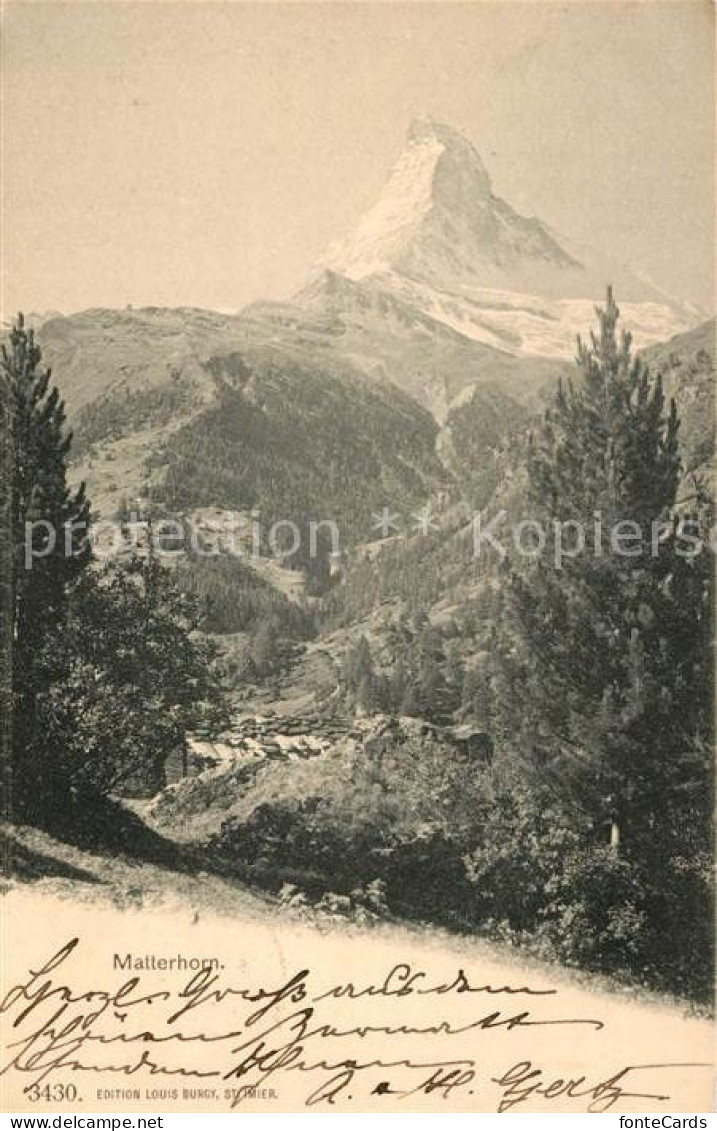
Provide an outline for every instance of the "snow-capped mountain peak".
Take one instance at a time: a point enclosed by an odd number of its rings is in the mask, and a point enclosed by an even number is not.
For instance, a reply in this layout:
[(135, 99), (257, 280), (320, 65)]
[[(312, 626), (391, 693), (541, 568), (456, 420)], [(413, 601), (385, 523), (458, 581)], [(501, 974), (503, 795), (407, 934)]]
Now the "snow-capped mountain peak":
[[(469, 196), (488, 198), (492, 195), (492, 187), (489, 175), (475, 146), (452, 127), (427, 116), (414, 119), (409, 128), (407, 136), (407, 150), (413, 147), (440, 148), (439, 159), (435, 162), (433, 188), (434, 201), (440, 199), (442, 190), (453, 188), (466, 190)], [(454, 199), (445, 202), (454, 205), (459, 202)]]
[(537, 217), (521, 215), (493, 191), (488, 171), (473, 143), (449, 126), (427, 117), (414, 120), (409, 129), (406, 144), (378, 199), (347, 238), (332, 247), (320, 265), (354, 280), (391, 275), (453, 294), (466, 295), (485, 288), (560, 300), (600, 300), (607, 284), (611, 282), (624, 302), (671, 302), (641, 274), (593, 248), (581, 247), (550, 228)]
[[(411, 124), (405, 146), (377, 200), (345, 240), (331, 248), (318, 273), (295, 299), (301, 309), (329, 318), (335, 333), (352, 343), (352, 358), (364, 362), (374, 343), (397, 339), (405, 357), (392, 352), (389, 379), (399, 381), (426, 400), (425, 388), (433, 389), (437, 356), (448, 348), (469, 364), (447, 384), (446, 397), (488, 374), (504, 374), (508, 360), (573, 360), (578, 332), (584, 335), (595, 319), (595, 304), (604, 301), (606, 286), (612, 284), (624, 318), (638, 348), (665, 339), (694, 326), (704, 315), (676, 300), (620, 260), (564, 237), (535, 216), (522, 216), (495, 192), (480, 154), (471, 141), (444, 123), (421, 117)], [(435, 412), (436, 401), (433, 390), (427, 398)], [(403, 373), (407, 363), (416, 370), (411, 376)], [(481, 346), (480, 362), (471, 350)]]
[[(427, 117), (414, 120), (408, 132), (407, 143), (376, 203), (359, 222), (351, 236), (331, 249), (323, 265), (355, 279), (392, 270), (448, 290), (457, 285), (507, 285), (506, 272), (525, 274), (525, 268), (580, 271), (582, 265), (569, 255), (538, 219), (522, 217), (492, 192), (490, 177), (475, 146), (452, 128)], [(526, 279), (521, 276), (518, 289), (526, 290)]]
[(434, 180), (437, 165), (447, 146), (437, 130), (428, 128), (427, 120), (416, 120), (409, 131), (408, 143), (392, 170), (378, 202), (361, 218), (355, 230), (348, 239), (331, 247), (322, 265), (355, 279), (387, 270), (408, 251), (433, 203)]

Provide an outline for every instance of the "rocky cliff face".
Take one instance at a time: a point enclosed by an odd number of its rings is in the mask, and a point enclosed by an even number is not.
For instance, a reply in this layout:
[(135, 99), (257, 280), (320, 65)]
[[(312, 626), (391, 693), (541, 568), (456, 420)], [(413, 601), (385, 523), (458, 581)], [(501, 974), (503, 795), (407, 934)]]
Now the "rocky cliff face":
[(493, 191), (488, 171), (474, 145), (451, 128), (426, 118), (412, 124), (405, 147), (375, 205), (360, 219), (353, 232), (329, 250), (321, 266), (337, 276), (359, 282), (387, 300), (399, 298), (417, 314), (427, 315), (474, 341), (518, 356), (573, 357), (575, 335), (593, 322), (593, 302), (602, 300), (608, 283), (612, 284), (640, 347), (685, 330), (699, 320), (699, 312), (663, 293), (640, 273), (593, 248), (578, 246), (568, 238), (553, 232), (539, 218), (522, 216)]
[(449, 290), (461, 285), (513, 284), (516, 276), (532, 268), (551, 269), (558, 275), (582, 269), (538, 219), (522, 217), (493, 193), (489, 175), (474, 145), (449, 127), (425, 118), (412, 123), (405, 148), (389, 178), (379, 199), (344, 243), (329, 251), (327, 265), (353, 279), (393, 271)]

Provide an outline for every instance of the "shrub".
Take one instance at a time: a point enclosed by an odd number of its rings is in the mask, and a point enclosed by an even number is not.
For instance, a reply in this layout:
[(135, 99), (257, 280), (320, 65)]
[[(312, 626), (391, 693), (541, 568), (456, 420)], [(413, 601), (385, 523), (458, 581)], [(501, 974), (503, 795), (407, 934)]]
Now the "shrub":
[(647, 944), (648, 918), (646, 908), (647, 889), (645, 879), (636, 866), (606, 845), (591, 845), (567, 855), (562, 866), (549, 880), (546, 886), (546, 902), (539, 914), (539, 933), (551, 941), (557, 956), (567, 964), (605, 971), (624, 972), (644, 961)]
[(357, 891), (378, 893), (365, 905), (372, 913), (390, 912), (480, 931), (504, 943), (525, 945), (546, 958), (707, 1001), (711, 985), (711, 897), (709, 858), (677, 854), (666, 829), (661, 832), (650, 867), (626, 853), (617, 855), (579, 812), (499, 763), (488, 772), (431, 737), (382, 721), (365, 741), (340, 745), (329, 755), (302, 765), (280, 764), (268, 768), (246, 789), (211, 846), (227, 860), (254, 867), (278, 889), (290, 879), (315, 902), (327, 894), (361, 907)]
[(476, 922), (504, 920), (509, 930), (519, 932), (532, 929), (546, 903), (546, 891), (554, 876), (560, 873), (566, 854), (575, 850), (580, 843), (580, 836), (572, 829), (555, 803), (533, 791), (521, 780), (512, 777), (507, 780), (495, 780), (479, 834), (478, 844), (464, 859), (466, 874), (472, 890), (472, 917)]
[(711, 854), (701, 852), (692, 857), (672, 856), (654, 879), (650, 894), (650, 933), (648, 952), (652, 981), (668, 990), (695, 998), (700, 1002), (711, 1003), (714, 983), (714, 956), (713, 935), (714, 913), (714, 886)]

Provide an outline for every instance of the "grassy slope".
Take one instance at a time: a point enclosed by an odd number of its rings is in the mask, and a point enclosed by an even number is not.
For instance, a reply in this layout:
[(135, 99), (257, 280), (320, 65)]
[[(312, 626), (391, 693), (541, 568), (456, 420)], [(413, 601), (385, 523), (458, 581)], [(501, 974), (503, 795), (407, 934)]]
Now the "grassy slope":
[(0, 844), (6, 866), (0, 889), (5, 896), (39, 899), (46, 908), (66, 906), (74, 917), (76, 906), (107, 908), (139, 916), (151, 911), (153, 923), (158, 915), (172, 915), (176, 930), (203, 922), (215, 938), (224, 937), (229, 922), (260, 924), (277, 938), (300, 919), (318, 940), (329, 930), (327, 945), (336, 946), (341, 937), (350, 936), (365, 946), (399, 946), (401, 961), (413, 961), (420, 967), (462, 965), (493, 985), (530, 984), (535, 977), (584, 998), (577, 1015), (598, 1016), (625, 1036), (626, 1026), (632, 1033), (629, 1042), (641, 1039), (648, 1023), (675, 1028), (672, 1050), (684, 1048), (685, 1038), (698, 1039), (707, 1049), (711, 1025), (688, 1015), (704, 1012), (679, 999), (616, 983), (608, 977), (549, 965), (522, 951), (513, 951), (480, 938), (458, 936), (441, 927), (387, 920), (365, 926), (306, 907), (295, 910), (283, 906), (273, 897), (242, 880), (214, 872), (211, 861), (189, 856), (185, 848), (167, 840), (159, 851), (127, 846), (123, 851), (78, 846), (29, 826), (11, 826), (4, 831)]

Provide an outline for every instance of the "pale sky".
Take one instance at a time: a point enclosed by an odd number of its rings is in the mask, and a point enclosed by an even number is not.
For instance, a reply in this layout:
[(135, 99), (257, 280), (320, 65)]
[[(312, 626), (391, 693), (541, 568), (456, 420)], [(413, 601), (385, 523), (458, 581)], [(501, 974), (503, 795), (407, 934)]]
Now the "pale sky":
[(255, 298), (284, 297), (299, 287), (330, 241), (341, 237), (373, 201), (402, 146), (410, 119), (423, 112), (457, 127), (477, 145), (498, 192), (517, 208), (572, 236), (627, 259), (675, 296), (712, 307), (713, 16), (711, 0), (582, 3), (516, 2), (275, 3), (97, 2), (4, 4), (4, 317), (18, 309), (74, 311), (92, 306), (189, 305), (234, 309)]

